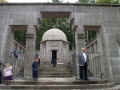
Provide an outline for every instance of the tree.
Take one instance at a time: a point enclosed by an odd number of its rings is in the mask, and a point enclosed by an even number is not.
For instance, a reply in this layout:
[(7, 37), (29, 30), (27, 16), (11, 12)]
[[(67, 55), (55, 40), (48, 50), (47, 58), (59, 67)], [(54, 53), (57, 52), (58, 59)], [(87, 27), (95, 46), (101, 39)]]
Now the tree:
[(52, 0), (53, 3), (62, 3), (62, 1), (58, 0)]
[(112, 3), (113, 0), (96, 0), (96, 3)]
[(115, 4), (116, 4), (120, 3), (120, 0), (78, 0), (80, 4), (81, 3), (105, 3), (112, 4), (110, 3)]
[(20, 43), (21, 45), (25, 46), (26, 42), (26, 31), (22, 30), (20, 30), (16, 31), (18, 30), (14, 31), (14, 36), (16, 41)]
[(66, 35), (68, 40), (70, 44), (69, 43), (69, 47), (71, 50), (74, 44), (74, 41), (72, 29), (71, 25), (67, 22), (68, 20), (68, 18), (66, 17), (63, 18), (43, 18), (41, 21), (39, 31), (37, 31), (37, 32), (36, 47), (38, 51), (40, 48), (40, 42), (42, 39), (42, 37), (44, 33), (45, 32), (50, 29), (54, 27), (57, 28), (61, 29)]
[(114, 4), (118, 4), (119, 2), (119, 0), (112, 0), (113, 5)]
[(96, 1), (94, 0), (89, 0), (89, 3), (96, 3)]
[(79, 0), (80, 3), (89, 3), (89, 0)]

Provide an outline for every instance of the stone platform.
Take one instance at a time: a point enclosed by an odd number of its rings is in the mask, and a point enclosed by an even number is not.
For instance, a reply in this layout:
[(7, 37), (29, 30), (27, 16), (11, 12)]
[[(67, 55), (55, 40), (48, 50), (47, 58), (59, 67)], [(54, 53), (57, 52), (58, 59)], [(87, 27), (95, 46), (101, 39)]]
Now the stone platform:
[(119, 85), (115, 85), (114, 83), (106, 81), (107, 80), (96, 81), (98, 80), (92, 80), (94, 81), (90, 80), (87, 81), (83, 80), (75, 80), (75, 78), (39, 78), (38, 81), (28, 80), (23, 80), (17, 79), (12, 81), (11, 84), (7, 85), (0, 85), (0, 90), (119, 90)]

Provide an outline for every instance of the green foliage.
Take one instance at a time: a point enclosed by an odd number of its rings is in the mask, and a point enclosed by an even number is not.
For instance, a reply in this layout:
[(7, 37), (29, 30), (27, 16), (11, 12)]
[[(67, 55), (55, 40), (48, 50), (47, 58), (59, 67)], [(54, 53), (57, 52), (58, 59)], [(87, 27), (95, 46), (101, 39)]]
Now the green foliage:
[(118, 4), (119, 2), (119, 0), (112, 0), (113, 5), (114, 4)]
[(44, 33), (45, 32), (50, 29), (54, 27), (57, 28), (61, 29), (66, 35), (69, 42), (70, 42), (69, 46), (71, 50), (72, 49), (74, 42), (72, 29), (70, 24), (67, 22), (68, 18), (64, 17), (66, 18), (51, 18), (47, 19), (45, 18), (41, 20), (40, 26), (40, 30), (38, 31), (37, 32), (37, 39), (36, 44), (37, 42), (36, 47), (38, 49), (40, 49), (40, 42), (42, 39), (42, 37)]
[(26, 40), (26, 31), (22, 30), (17, 30), (19, 31), (14, 31), (14, 34), (15, 40), (24, 46), (25, 46)]
[(96, 3), (112, 3), (113, 0), (96, 0)]
[(88, 0), (79, 0), (80, 3), (88, 3), (90, 1)]
[(77, 0), (81, 3), (103, 3), (114, 4), (118, 4), (120, 1), (120, 0)]
[(96, 3), (107, 3), (118, 4), (119, 2), (119, 0), (96, 0)]
[(52, 0), (53, 3), (62, 3), (62, 1), (58, 0)]

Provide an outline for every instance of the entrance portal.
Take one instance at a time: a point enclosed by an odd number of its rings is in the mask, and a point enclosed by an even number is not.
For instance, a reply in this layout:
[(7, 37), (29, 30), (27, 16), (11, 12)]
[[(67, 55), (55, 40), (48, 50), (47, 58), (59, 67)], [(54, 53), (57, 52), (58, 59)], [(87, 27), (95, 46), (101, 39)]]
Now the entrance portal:
[(57, 50), (52, 50), (52, 59), (51, 64), (53, 64), (53, 67), (56, 67), (57, 61)]
[(57, 50), (52, 50), (52, 59), (56, 59), (57, 61)]

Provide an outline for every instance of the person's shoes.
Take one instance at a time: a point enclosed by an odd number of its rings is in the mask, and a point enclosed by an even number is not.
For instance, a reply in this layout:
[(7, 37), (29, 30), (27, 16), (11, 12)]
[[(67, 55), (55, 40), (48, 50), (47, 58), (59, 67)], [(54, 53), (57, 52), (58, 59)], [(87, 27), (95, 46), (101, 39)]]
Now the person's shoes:
[(84, 79), (87, 80), (88, 80), (88, 78)]
[(34, 82), (35, 81), (39, 80), (37, 78), (33, 78)]

